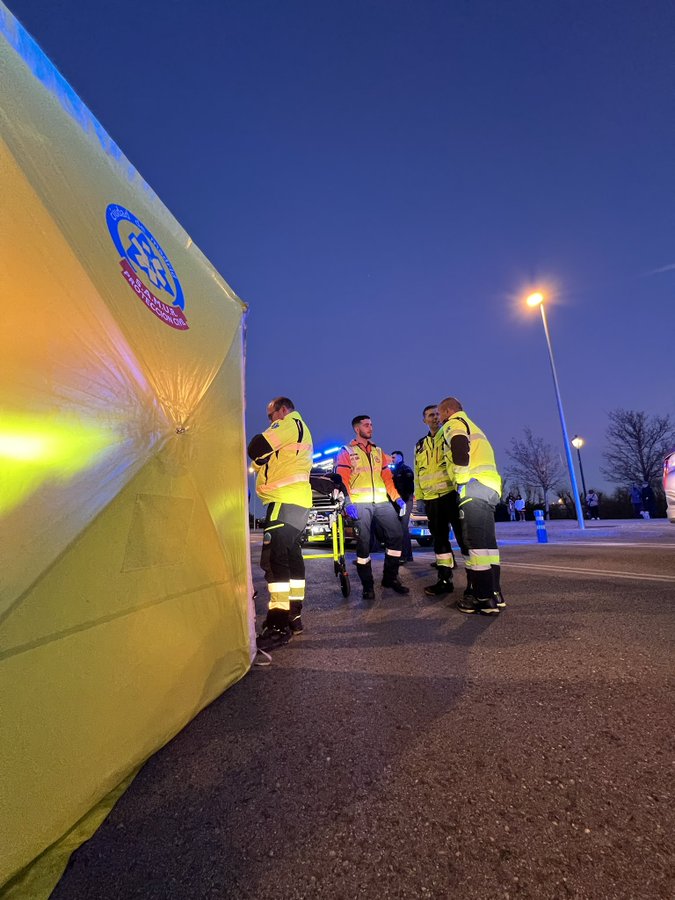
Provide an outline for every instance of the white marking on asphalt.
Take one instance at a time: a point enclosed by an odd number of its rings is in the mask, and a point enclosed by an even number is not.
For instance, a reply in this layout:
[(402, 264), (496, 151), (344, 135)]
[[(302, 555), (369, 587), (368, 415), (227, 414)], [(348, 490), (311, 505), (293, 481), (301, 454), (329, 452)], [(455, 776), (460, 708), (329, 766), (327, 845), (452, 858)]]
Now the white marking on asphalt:
[(661, 549), (675, 549), (675, 542), (671, 544), (646, 543), (642, 542), (594, 542), (591, 544), (585, 541), (564, 541), (565, 546), (571, 545), (575, 546), (594, 547), (623, 547)]
[(531, 546), (556, 547), (577, 546), (592, 549), (599, 547), (622, 547), (656, 549), (666, 549), (675, 550), (675, 543), (662, 544), (642, 542), (624, 542), (620, 541), (610, 542), (596, 542), (595, 540), (583, 541), (571, 541), (555, 537), (544, 544), (540, 544), (535, 540), (505, 540), (499, 539), (498, 543), (500, 547), (509, 546)]
[(671, 583), (675, 583), (675, 575), (665, 575), (642, 573), (621, 572), (597, 569), (588, 569), (566, 566), (559, 566), (525, 563), (502, 562), (502, 567), (514, 567), (559, 572), (562, 574), (566, 574), (570, 573), (574, 574), (587, 575), (593, 577), (607, 577), (645, 580)]

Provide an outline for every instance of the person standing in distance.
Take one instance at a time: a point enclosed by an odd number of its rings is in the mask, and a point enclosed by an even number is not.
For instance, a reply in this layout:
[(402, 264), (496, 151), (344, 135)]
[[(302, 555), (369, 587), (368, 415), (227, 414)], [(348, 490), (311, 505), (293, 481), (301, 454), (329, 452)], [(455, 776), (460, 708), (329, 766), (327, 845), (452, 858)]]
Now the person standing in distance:
[(462, 404), (455, 397), (447, 397), (439, 405), (445, 448), (445, 459), (450, 477), (457, 485), (459, 497), (459, 510), (463, 533), (463, 542), (468, 550), (467, 565), (470, 569), (473, 596), (466, 596), (456, 604), (462, 613), (498, 614), (505, 605), (500, 587), (500, 558), (496, 538), (494, 510), (501, 496), (502, 480), (496, 466), (494, 452), (485, 435), (463, 410)]
[(599, 520), (599, 502), (600, 504), (599, 496), (595, 490), (591, 489), (586, 495), (586, 501), (589, 517), (589, 519), (594, 520), (594, 519)]
[(413, 471), (404, 461), (404, 456), (401, 450), (395, 450), (391, 452), (392, 464), (392, 472), (394, 484), (399, 494), (406, 504), (405, 512), (400, 521), (402, 533), (402, 548), (401, 565), (413, 561), (412, 546), (409, 529), (409, 522), (414, 500), (414, 476)]
[(518, 517), (518, 521), (525, 521), (525, 501), (519, 493), (514, 502), (514, 507)]
[(248, 454), (257, 473), (256, 491), (266, 508), (260, 565), (264, 572), (269, 594), (268, 613), (257, 641), (258, 649), (269, 651), (285, 644), (294, 634), (303, 631), (301, 615), (305, 592), (305, 565), (301, 550), (301, 542), (312, 503), (312, 492), (309, 479), (313, 452), (312, 435), (289, 397), (277, 397), (267, 405), (267, 415), (271, 425), (262, 433), (254, 436), (248, 445)]
[(375, 596), (370, 549), (371, 526), (376, 522), (384, 535), (385, 553), (382, 586), (391, 588), (399, 594), (407, 594), (410, 590), (402, 584), (398, 576), (402, 544), (401, 526), (399, 520), (405, 513), (406, 505), (396, 490), (386, 454), (372, 442), (373, 425), (370, 416), (360, 415), (351, 420), (356, 437), (339, 451), (336, 460), (336, 471), (341, 477), (348, 492), (348, 502), (344, 510), (352, 519), (358, 520), (357, 535), (357, 570), (362, 586), (364, 600), (373, 600)]

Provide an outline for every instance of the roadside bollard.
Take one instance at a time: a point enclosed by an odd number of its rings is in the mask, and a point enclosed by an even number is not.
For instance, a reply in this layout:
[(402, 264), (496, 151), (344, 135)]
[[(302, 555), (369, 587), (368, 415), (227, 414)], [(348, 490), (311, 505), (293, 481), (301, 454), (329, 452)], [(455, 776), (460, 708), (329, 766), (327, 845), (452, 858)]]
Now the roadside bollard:
[(548, 539), (544, 516), (544, 512), (541, 510), (535, 510), (534, 512), (537, 530), (537, 539), (539, 543), (547, 543)]

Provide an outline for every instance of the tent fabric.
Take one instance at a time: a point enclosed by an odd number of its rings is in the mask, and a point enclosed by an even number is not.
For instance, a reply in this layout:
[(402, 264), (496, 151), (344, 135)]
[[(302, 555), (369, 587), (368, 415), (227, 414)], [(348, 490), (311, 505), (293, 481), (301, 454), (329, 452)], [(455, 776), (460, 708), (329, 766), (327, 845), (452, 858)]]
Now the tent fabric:
[(245, 308), (9, 11), (0, 2), (0, 289), (3, 300), (2, 352), (0, 356), (0, 710), (0, 885), (34, 884), (29, 865), (68, 834), (69, 846), (77, 843), (77, 823), (91, 820), (91, 812), (201, 709), (248, 671), (254, 650), (245, 463), (243, 366)]

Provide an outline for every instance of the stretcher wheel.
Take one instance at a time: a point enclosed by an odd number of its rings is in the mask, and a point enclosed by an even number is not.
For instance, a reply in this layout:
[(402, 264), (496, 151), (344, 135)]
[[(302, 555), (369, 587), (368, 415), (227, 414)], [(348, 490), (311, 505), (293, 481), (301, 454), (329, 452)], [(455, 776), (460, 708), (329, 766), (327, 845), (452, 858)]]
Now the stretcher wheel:
[(349, 576), (346, 571), (341, 571), (339, 574), (339, 578), (342, 595), (346, 598), (350, 595), (351, 588)]

